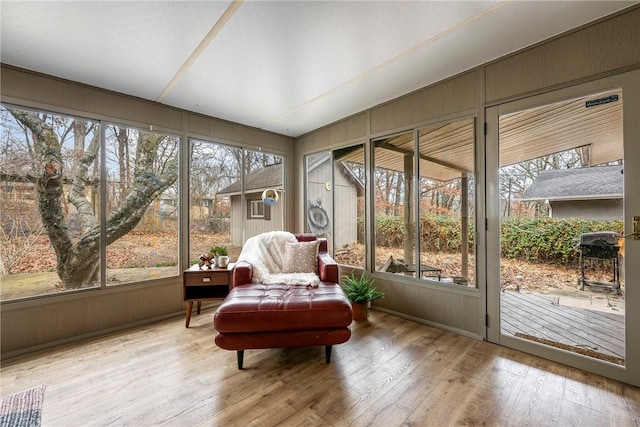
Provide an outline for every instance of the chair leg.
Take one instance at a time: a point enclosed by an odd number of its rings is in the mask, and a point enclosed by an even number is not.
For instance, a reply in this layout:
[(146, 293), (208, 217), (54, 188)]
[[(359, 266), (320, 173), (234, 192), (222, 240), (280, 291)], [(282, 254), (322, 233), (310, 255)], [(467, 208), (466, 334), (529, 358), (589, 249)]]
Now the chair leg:
[(244, 350), (238, 350), (237, 353), (237, 359), (238, 369), (241, 370), (243, 369), (243, 362)]
[(325, 358), (326, 364), (329, 364), (330, 362), (331, 357), (332, 347), (331, 345), (326, 345), (325, 350)]

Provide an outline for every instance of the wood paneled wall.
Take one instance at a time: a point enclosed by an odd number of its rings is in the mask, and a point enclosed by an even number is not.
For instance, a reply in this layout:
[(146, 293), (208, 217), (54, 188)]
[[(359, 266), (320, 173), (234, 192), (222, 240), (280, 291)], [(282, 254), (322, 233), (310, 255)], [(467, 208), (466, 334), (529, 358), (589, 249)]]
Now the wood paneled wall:
[(105, 332), (119, 329), (124, 325), (133, 325), (173, 316), (182, 310), (182, 289), (180, 281), (167, 279), (160, 284), (134, 285), (122, 285), (105, 290), (89, 290), (71, 295), (63, 295), (28, 301), (17, 302), (3, 305), (1, 311), (2, 351), (3, 357), (27, 349), (37, 350), (51, 345), (94, 335), (98, 332)]
[(341, 144), (347, 141), (363, 139), (368, 135), (367, 127), (368, 129), (368, 113), (364, 112), (342, 120), (329, 126), (325, 127), (301, 137), (297, 141), (297, 145), (303, 145), (306, 147), (312, 147), (316, 149), (325, 149), (336, 144)]
[[(344, 147), (389, 133), (413, 128), (429, 121), (445, 120), (449, 117), (475, 115), (480, 125), (484, 117), (484, 107), (503, 100), (522, 98), (534, 93), (579, 83), (605, 75), (640, 67), (640, 7), (635, 7), (620, 14), (516, 53), (362, 112), (299, 138), (296, 144), (296, 162), (301, 165), (304, 154), (336, 147)], [(374, 273), (376, 283), (389, 297), (376, 301), (376, 305), (401, 315), (479, 338), (485, 334), (484, 317), (485, 312), (484, 283), (478, 278), (479, 290), (447, 289), (437, 285), (429, 286), (386, 275)], [(296, 194), (301, 198), (303, 194), (304, 173), (301, 167), (297, 172)], [(301, 204), (296, 213), (297, 226), (302, 227), (304, 215)], [(476, 143), (481, 147), (485, 145), (484, 136), (479, 130)], [(485, 161), (478, 158), (478, 165)], [(343, 269), (347, 274), (352, 269)]]
[(26, 71), (2, 65), (1, 72), (1, 90), (3, 102), (15, 102), (36, 107), (49, 108), (57, 112), (63, 112), (76, 113), (88, 118), (104, 118), (114, 120), (125, 120), (129, 123), (137, 123), (146, 127), (150, 125), (161, 126), (165, 129), (182, 130), (182, 114), (180, 110), (155, 103), (89, 86), (78, 84), (73, 82)]
[(572, 82), (631, 67), (636, 67), (640, 62), (640, 7), (622, 15), (596, 24), (581, 30), (553, 40), (486, 66), (486, 83), (485, 90), (487, 102), (492, 102)]
[[(184, 310), (182, 299), (182, 274), (150, 283), (123, 285), (103, 290), (96, 289), (27, 301), (15, 301), (3, 302), (0, 312), (2, 357), (9, 356), (88, 336), (176, 315)], [(189, 135), (253, 149), (259, 146), (266, 151), (274, 151), (288, 158), (284, 182), (290, 181), (294, 170), (292, 138), (218, 119), (188, 112), (156, 103), (3, 65), (1, 71), (1, 87), (2, 101), (28, 107), (47, 109), (60, 113), (73, 114), (92, 119), (102, 119), (131, 126), (156, 129), (183, 135), (185, 144)], [(292, 218), (294, 208), (291, 202), (287, 207)], [(189, 176), (183, 171), (182, 177)]]
[(428, 87), (391, 102), (376, 107), (371, 110), (371, 126), (370, 133), (376, 135), (382, 132), (387, 132), (414, 126), (421, 122), (467, 111), (477, 108), (477, 98), (476, 93), (478, 89), (476, 72), (470, 72), (436, 85)]

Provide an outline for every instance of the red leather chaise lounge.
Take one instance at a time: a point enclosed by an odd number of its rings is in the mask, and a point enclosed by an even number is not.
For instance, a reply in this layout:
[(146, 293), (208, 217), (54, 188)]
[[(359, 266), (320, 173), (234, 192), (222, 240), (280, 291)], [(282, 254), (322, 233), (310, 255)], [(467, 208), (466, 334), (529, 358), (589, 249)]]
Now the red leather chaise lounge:
[(238, 369), (243, 369), (244, 350), (253, 349), (283, 348), (309, 346), (325, 346), (325, 362), (330, 363), (332, 345), (347, 342), (351, 335), (350, 327), (353, 317), (351, 305), (338, 283), (338, 266), (327, 251), (327, 241), (308, 234), (299, 234), (294, 236), (298, 242), (308, 242), (319, 241), (317, 256), (317, 274), (320, 280), (317, 286), (310, 286), (280, 283), (251, 283), (254, 276), (254, 266), (240, 259), (236, 265), (232, 274), (232, 289), (214, 315), (215, 343), (219, 348), (237, 351)]

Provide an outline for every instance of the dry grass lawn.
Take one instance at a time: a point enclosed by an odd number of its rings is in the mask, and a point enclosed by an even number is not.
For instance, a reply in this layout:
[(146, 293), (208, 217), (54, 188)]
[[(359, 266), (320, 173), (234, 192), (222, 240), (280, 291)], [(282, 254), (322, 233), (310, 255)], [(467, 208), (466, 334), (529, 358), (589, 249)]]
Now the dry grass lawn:
[[(177, 257), (175, 251), (177, 244), (177, 234), (164, 232), (148, 233), (133, 232), (108, 247), (107, 253), (108, 273), (110, 284), (134, 281), (137, 276), (148, 277), (148, 269), (153, 267), (157, 278), (176, 274)], [(55, 256), (46, 236), (41, 236), (36, 240), (15, 243), (19, 248), (29, 244), (26, 254), (20, 257), (11, 274), (0, 276), (1, 299), (8, 299), (60, 292), (61, 285), (55, 272)], [(502, 289), (541, 293), (564, 294), (573, 292), (578, 288), (577, 281), (578, 271), (577, 266), (565, 266), (550, 264), (544, 264), (512, 259), (503, 259), (501, 263)], [(232, 261), (238, 258), (241, 248), (231, 246), (228, 235), (222, 234), (200, 234), (192, 236), (191, 247), (192, 259), (196, 259), (199, 254), (208, 252), (209, 248), (217, 245), (228, 246)], [(442, 268), (442, 277), (460, 276), (461, 263), (459, 254), (439, 253), (423, 253), (423, 262)], [(335, 259), (341, 263), (358, 266), (364, 265), (364, 248), (361, 244), (338, 250)], [(608, 281), (611, 277), (610, 268), (599, 262), (588, 264), (587, 277), (593, 280)], [(391, 255), (397, 256), (402, 253), (402, 249), (380, 247), (376, 253), (376, 265), (380, 265)], [(475, 280), (473, 268), (474, 260), (472, 255), (470, 261), (469, 283), (474, 284)]]

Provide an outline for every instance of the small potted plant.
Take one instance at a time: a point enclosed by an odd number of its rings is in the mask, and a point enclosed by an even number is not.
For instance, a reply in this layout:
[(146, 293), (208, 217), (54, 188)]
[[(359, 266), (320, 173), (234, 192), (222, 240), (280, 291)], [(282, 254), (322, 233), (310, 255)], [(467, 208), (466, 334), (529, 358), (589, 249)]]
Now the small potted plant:
[(215, 246), (210, 249), (210, 255), (215, 258), (217, 267), (222, 268), (226, 268), (229, 262), (228, 249), (223, 246)]
[(363, 274), (357, 278), (353, 273), (349, 276), (343, 276), (341, 285), (346, 295), (352, 303), (354, 314), (354, 320), (364, 320), (368, 318), (368, 311), (371, 301), (384, 297), (384, 293), (380, 292), (373, 284), (374, 280), (373, 280)]

